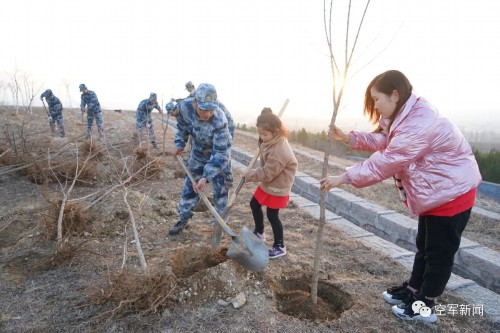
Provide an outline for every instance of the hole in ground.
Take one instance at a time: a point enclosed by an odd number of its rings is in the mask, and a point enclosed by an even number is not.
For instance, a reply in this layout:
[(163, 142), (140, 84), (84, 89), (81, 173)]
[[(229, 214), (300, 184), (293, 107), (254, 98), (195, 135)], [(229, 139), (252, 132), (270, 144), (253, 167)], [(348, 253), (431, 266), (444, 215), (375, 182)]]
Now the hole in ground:
[(227, 248), (222, 248), (213, 255), (211, 253), (211, 246), (188, 246), (176, 250), (172, 259), (172, 271), (177, 277), (184, 278), (188, 277), (199, 271), (207, 269), (218, 265), (228, 260), (227, 254)]
[(276, 293), (276, 297), (278, 304), (278, 310), (281, 312), (299, 319), (322, 320), (329, 321), (338, 319), (344, 311), (352, 307), (354, 303), (350, 294), (342, 290), (338, 287), (325, 281), (318, 281), (318, 291), (317, 304), (313, 304), (311, 299), (310, 288), (311, 279), (303, 278), (280, 280)]

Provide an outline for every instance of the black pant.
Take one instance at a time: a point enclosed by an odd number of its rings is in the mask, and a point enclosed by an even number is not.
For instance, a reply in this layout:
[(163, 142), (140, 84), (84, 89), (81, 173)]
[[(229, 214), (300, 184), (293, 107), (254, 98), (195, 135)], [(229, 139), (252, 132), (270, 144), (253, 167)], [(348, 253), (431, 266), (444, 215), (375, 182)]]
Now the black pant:
[[(269, 221), (273, 230), (274, 242), (273, 246), (276, 247), (277, 246), (284, 247), (283, 227), (281, 222), (279, 218), (279, 209), (274, 209), (267, 207), (266, 214)], [(263, 215), (262, 206), (254, 197), (251, 198), (250, 205), (254, 219), (255, 225), (255, 232), (262, 234), (264, 231), (264, 219)]]
[(454, 260), (454, 256), (459, 247), (462, 233), (465, 228), (471, 213), (471, 209), (450, 217), (436, 216), (420, 216), (418, 223), (418, 231), (416, 239), (417, 252), (415, 257), (409, 285), (415, 289), (419, 290), (419, 294), (428, 297), (437, 297), (442, 294), (451, 275)]

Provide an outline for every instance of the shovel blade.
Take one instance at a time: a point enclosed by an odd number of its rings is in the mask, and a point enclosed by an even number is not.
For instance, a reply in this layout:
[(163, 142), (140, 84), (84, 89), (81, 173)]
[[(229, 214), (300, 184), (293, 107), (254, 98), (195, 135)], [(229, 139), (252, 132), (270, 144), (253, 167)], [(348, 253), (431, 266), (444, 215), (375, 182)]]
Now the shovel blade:
[(230, 258), (246, 269), (255, 272), (264, 270), (267, 266), (269, 262), (269, 253), (267, 248), (263, 241), (253, 234), (251, 230), (244, 226), (238, 235), (232, 238), (232, 242), (228, 250), (227, 255)]

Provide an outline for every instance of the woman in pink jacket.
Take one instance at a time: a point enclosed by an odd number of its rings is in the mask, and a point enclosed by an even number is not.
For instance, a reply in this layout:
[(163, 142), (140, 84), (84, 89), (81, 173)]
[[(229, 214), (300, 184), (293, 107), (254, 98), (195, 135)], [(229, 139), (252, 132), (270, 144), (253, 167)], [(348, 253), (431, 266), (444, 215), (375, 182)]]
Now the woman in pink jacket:
[[(441, 295), (451, 275), (455, 253), (459, 247), (462, 233), (470, 216), (471, 210), (475, 202), (476, 190), (481, 180), (481, 176), (471, 147), (455, 125), (439, 114), (436, 108), (423, 98), (415, 95), (412, 91), (412, 85), (402, 72), (391, 70), (374, 77), (365, 91), (364, 112), (378, 128), (372, 133), (353, 131), (347, 134), (337, 127), (333, 128), (332, 134), (334, 138), (345, 142), (353, 149), (364, 150), (373, 152), (370, 158), (349, 168), (343, 175), (326, 177), (320, 181), (322, 192), (347, 183), (359, 188), (371, 185), (390, 177), (394, 178), (396, 186), (403, 201), (412, 213), (418, 215), (418, 233), (416, 239), (417, 250), (410, 279), (399, 286), (388, 289), (383, 295), (387, 302), (395, 305), (391, 308), (395, 315), (406, 320), (419, 320), (434, 323), (437, 319), (434, 310), (435, 298)], [(415, 314), (411, 305), (416, 301), (421, 301), (426, 304)]]

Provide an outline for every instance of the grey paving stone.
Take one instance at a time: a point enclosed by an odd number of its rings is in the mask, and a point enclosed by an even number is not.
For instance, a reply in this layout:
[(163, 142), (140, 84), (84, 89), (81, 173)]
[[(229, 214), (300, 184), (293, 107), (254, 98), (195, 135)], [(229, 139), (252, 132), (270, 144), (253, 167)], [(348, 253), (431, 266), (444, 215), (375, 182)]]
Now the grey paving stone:
[(481, 245), (480, 247), (472, 248), (460, 249), (455, 256), (455, 265), (458, 266), (459, 271), (461, 270), (465, 273), (466, 277), (475, 277), (474, 279), (480, 284), (500, 294), (500, 257), (499, 253)]
[(359, 200), (352, 203), (349, 214), (352, 220), (358, 225), (363, 227), (366, 224), (374, 225), (379, 215), (392, 214), (396, 212), (387, 209), (379, 205), (369, 201), (365, 200)]
[(405, 256), (409, 256), (413, 255), (413, 253), (402, 248), (392, 243), (374, 235), (373, 236), (363, 237), (362, 239), (363, 243), (372, 248), (392, 258), (397, 258)]
[(469, 305), (482, 305), (485, 314), (493, 320), (498, 323), (500, 323), (500, 296), (494, 292), (488, 289), (482, 287), (476, 284), (457, 289), (453, 291), (469, 303)]

